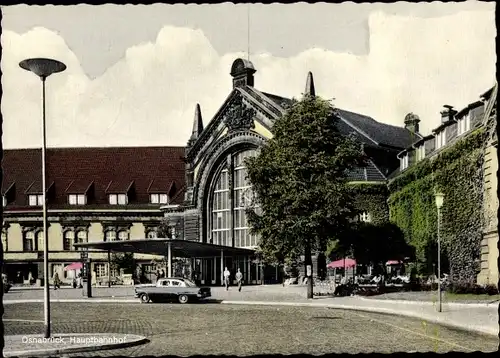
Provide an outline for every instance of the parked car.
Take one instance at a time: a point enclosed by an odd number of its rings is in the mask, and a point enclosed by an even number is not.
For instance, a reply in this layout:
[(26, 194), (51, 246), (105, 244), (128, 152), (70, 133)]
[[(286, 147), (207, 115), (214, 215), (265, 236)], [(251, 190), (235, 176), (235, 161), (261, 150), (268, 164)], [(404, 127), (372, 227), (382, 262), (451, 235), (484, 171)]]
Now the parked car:
[(208, 287), (200, 287), (190, 280), (182, 278), (172, 277), (174, 278), (165, 278), (159, 279), (155, 284), (135, 285), (135, 296), (140, 299), (141, 303), (168, 301), (177, 301), (182, 304), (197, 300), (202, 300), (211, 297), (211, 289)]

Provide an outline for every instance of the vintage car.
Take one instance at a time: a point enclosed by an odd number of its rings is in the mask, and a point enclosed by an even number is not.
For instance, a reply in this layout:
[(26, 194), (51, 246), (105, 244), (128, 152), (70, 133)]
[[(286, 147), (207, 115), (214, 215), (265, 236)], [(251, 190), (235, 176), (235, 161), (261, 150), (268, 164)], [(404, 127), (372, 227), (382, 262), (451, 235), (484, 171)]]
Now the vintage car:
[(135, 286), (135, 296), (140, 299), (141, 303), (168, 301), (177, 301), (182, 304), (192, 301), (205, 299), (211, 296), (211, 289), (207, 287), (199, 287), (194, 283), (187, 279), (174, 277), (172, 278), (162, 278), (157, 281), (156, 284), (147, 284)]

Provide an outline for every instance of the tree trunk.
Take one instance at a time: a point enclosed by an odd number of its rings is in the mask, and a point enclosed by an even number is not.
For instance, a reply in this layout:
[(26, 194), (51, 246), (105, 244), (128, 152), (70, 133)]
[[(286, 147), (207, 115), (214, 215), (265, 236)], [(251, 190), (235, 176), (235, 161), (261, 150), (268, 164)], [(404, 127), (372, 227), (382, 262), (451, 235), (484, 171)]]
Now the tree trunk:
[[(305, 251), (305, 271), (306, 269), (305, 275), (307, 278), (307, 298), (312, 300), (313, 296), (313, 269), (311, 251), (309, 244), (307, 244)], [(308, 267), (310, 268), (310, 272), (308, 272)]]

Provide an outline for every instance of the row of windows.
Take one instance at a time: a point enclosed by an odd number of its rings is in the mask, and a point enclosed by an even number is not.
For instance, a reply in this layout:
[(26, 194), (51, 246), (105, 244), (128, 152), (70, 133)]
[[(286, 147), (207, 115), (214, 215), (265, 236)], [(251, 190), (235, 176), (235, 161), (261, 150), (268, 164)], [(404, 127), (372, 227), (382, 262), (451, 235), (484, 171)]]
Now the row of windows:
[[(108, 203), (112, 205), (124, 205), (128, 204), (128, 196), (125, 194), (109, 194), (108, 197)], [(68, 205), (77, 205), (81, 206), (87, 204), (87, 195), (81, 194), (69, 194), (68, 197)], [(168, 194), (150, 194), (150, 204), (169, 204), (169, 198)], [(29, 206), (43, 206), (43, 195), (39, 194), (32, 194), (28, 196), (28, 202)], [(6, 197), (3, 195), (3, 207), (7, 206), (8, 202)]]
[(245, 229), (236, 229), (236, 227), (234, 232), (235, 238), (235, 246), (238, 247), (253, 247), (257, 246), (258, 239), (257, 236), (250, 234), (249, 230), (247, 228)]
[[(31, 252), (34, 251), (42, 251), (44, 248), (44, 238), (43, 231), (38, 230), (36, 231), (28, 231), (23, 234), (23, 251)], [(85, 243), (88, 239), (88, 234), (86, 230), (66, 230), (63, 234), (63, 251), (73, 251), (77, 249), (73, 245), (77, 243)], [(128, 230), (121, 230), (117, 231), (113, 230), (107, 230), (103, 239), (106, 241), (128, 240), (130, 239)], [(3, 230), (1, 239), (4, 253), (8, 251), (7, 233)], [(146, 238), (157, 238), (157, 233), (155, 229), (149, 229), (146, 234)]]
[[(457, 120), (457, 136), (461, 136), (471, 130), (471, 124), (470, 115), (468, 114), (463, 117)], [(435, 134), (435, 149), (437, 150), (443, 148), (447, 143), (446, 133), (446, 129), (443, 130)], [(417, 162), (422, 160), (426, 157), (425, 149), (425, 145), (423, 144), (416, 148), (415, 156)], [(409, 165), (409, 155), (407, 152), (400, 160), (400, 164), (401, 170), (407, 169)]]

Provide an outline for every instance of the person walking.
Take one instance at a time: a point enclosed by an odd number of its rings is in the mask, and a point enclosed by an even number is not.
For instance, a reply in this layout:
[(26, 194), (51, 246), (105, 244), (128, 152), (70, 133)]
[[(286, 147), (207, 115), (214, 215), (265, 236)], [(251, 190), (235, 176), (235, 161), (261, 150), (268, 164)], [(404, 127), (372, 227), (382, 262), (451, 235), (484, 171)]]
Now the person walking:
[(226, 290), (228, 290), (229, 284), (230, 272), (227, 268), (226, 266), (223, 274), (224, 280), (225, 287), (226, 285)]
[(239, 267), (235, 276), (235, 277), (237, 281), (238, 287), (238, 291), (241, 292), (242, 284), (243, 275), (242, 274), (240, 270), (240, 268)]
[(56, 289), (60, 288), (60, 282), (61, 284), (58, 273), (56, 272), (55, 272), (53, 280), (54, 282), (54, 290), (58, 290)]

